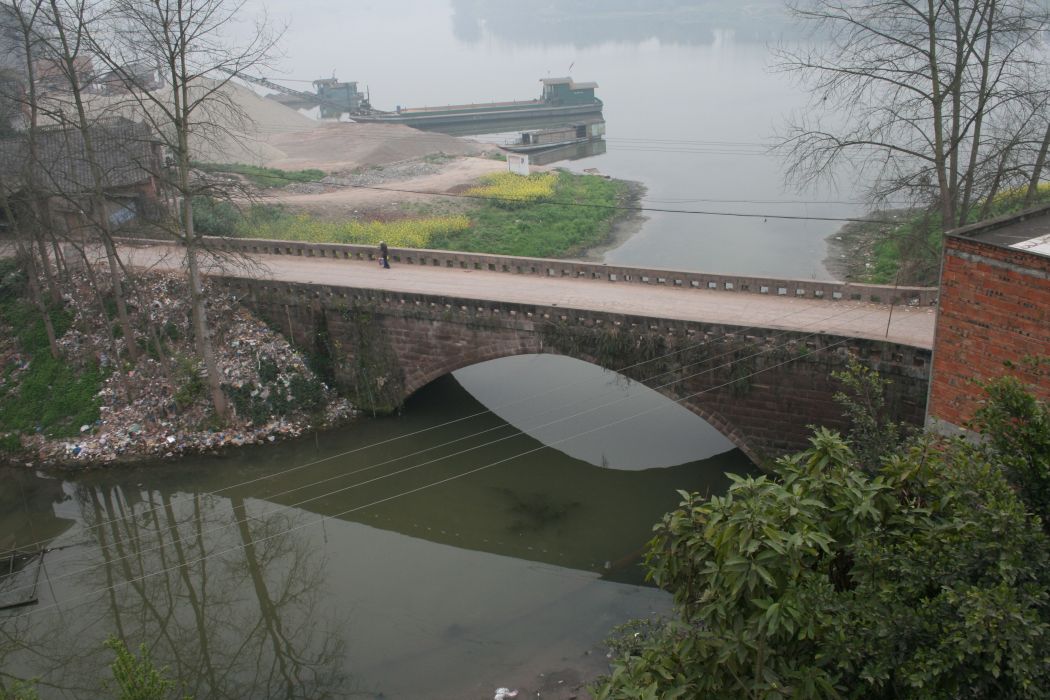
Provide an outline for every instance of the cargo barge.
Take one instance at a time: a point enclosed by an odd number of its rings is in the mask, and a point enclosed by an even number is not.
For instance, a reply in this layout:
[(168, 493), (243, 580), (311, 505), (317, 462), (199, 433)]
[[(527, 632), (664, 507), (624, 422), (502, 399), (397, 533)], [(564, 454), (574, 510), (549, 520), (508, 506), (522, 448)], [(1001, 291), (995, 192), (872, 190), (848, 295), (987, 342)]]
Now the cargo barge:
[(558, 118), (571, 122), (583, 116), (600, 114), (604, 103), (594, 95), (597, 83), (576, 83), (567, 77), (542, 79), (543, 91), (541, 98), (531, 100), (415, 108), (398, 108), (393, 112), (375, 112), (350, 116), (354, 121), (363, 122), (401, 124), (422, 129), (438, 129), (473, 122), (495, 123), (510, 120)]

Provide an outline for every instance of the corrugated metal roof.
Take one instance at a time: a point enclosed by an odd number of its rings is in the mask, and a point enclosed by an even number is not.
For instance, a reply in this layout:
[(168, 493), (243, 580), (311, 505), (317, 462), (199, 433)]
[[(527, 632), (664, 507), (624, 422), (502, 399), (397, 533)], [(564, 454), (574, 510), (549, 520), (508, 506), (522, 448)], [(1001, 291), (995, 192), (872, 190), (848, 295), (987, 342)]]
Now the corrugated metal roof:
[[(47, 191), (74, 194), (90, 192), (94, 187), (94, 181), (81, 130), (72, 128), (48, 128), (37, 132), (38, 162), (30, 163), (28, 141), (24, 134), (0, 141), (0, 176), (7, 191), (20, 190), (30, 178), (34, 178), (38, 186)], [(124, 119), (120, 119), (91, 127), (90, 131), (93, 147), (102, 172), (104, 188), (125, 187), (145, 182), (158, 167), (153, 146), (156, 141), (147, 125)]]

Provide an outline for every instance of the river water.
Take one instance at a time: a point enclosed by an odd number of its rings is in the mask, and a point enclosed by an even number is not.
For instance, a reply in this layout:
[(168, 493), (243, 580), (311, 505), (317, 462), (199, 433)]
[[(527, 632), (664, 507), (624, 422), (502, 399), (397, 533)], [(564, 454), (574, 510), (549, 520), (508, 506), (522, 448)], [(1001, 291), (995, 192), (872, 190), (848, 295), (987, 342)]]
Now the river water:
[[(335, 0), (254, 0), (266, 6), (274, 23), (288, 22), (281, 44), (285, 53), (271, 74), (304, 81), (334, 74), (368, 89), (377, 109), (538, 98), (541, 77), (570, 75), (579, 81), (597, 81), (607, 124), (606, 153), (562, 164), (574, 170), (595, 168), (604, 174), (641, 183), (647, 189), (643, 207), (750, 215), (746, 217), (648, 212), (638, 232), (603, 255), (610, 263), (805, 279), (827, 279), (825, 239), (840, 227), (839, 221), (779, 220), (771, 216), (846, 217), (864, 214), (850, 178), (801, 193), (784, 180), (783, 163), (768, 149), (789, 115), (807, 107), (807, 94), (789, 77), (772, 70), (771, 45), (796, 38), (799, 30), (784, 19), (782, 0), (720, 1), (569, 0), (537, 3), (503, 0), (396, 0), (348, 3)], [(307, 82), (287, 82), (288, 87), (311, 90)]]
[[(111, 697), (99, 689), (110, 657), (102, 641), (114, 634), (136, 647), (143, 642), (192, 697), (247, 697), (488, 698), (500, 685), (552, 692), (593, 677), (606, 669), (602, 641), (617, 623), (669, 612), (669, 596), (643, 584), (640, 556), (653, 524), (678, 501), (677, 489), (722, 492), (728, 472), (749, 472), (748, 460), (697, 418), (650, 390), (574, 360), (544, 356), (525, 356), (474, 367), (475, 371), (439, 380), (412, 397), (401, 416), (363, 420), (340, 430), (222, 456), (94, 472), (73, 478), (32, 474), (25, 470), (0, 472), (0, 531), (5, 549), (45, 541), (52, 552), (20, 563), (21, 572), (0, 578), (0, 604), (36, 603), (0, 612), (0, 669), (22, 677), (41, 677), (42, 697)], [(558, 378), (559, 388), (512, 394), (496, 374)], [(462, 387), (470, 386), (513, 425), (487, 409)]]
[[(46, 556), (6, 562), (20, 571), (0, 578), (0, 605), (36, 601), (0, 613), (0, 672), (41, 678), (41, 697), (112, 697), (100, 688), (111, 655), (101, 644), (109, 634), (146, 647), (192, 697), (490, 698), (500, 685), (552, 696), (606, 670), (602, 641), (618, 623), (670, 611), (670, 596), (644, 584), (640, 557), (653, 524), (678, 501), (677, 489), (723, 492), (729, 473), (749, 473), (755, 467), (711, 426), (646, 388), (584, 363), (550, 356), (523, 356), (468, 367), (419, 391), (397, 417), (364, 419), (344, 429), (221, 456), (60, 477), (0, 471), (0, 549), (47, 543)], [(607, 153), (566, 164), (643, 183), (647, 207), (841, 217), (861, 211), (851, 200), (848, 192), (790, 193), (766, 145), (784, 114), (805, 104), (803, 94), (770, 70), (767, 43), (787, 31), (765, 3), (662, 2), (653, 13), (634, 0), (527, 3), (493, 0), (395, 0), (347, 3), (340, 0), (267, 0), (272, 19), (289, 22), (281, 64), (286, 76), (308, 80), (332, 74), (367, 85), (377, 107), (528, 98), (539, 93), (538, 78), (565, 74), (599, 83), (608, 127)], [(837, 223), (651, 213), (636, 235), (604, 254), (613, 263), (823, 279), (824, 240)]]

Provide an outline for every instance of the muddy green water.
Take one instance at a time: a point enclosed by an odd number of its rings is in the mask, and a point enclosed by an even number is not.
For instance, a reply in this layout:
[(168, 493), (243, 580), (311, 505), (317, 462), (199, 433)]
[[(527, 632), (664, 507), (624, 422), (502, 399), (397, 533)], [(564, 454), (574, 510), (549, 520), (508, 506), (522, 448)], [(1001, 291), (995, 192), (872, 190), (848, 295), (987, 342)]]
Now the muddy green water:
[(662, 397), (589, 365), (562, 358), (532, 356), (479, 365), (440, 380), (416, 394), (399, 417), (363, 420), (339, 430), (221, 456), (63, 476), (44, 476), (25, 470), (0, 471), (0, 545), (25, 547), (42, 540), (52, 549), (43, 557), (14, 563), (15, 572), (0, 579), (0, 605), (35, 600), (35, 604), (0, 612), (0, 673), (39, 678), (42, 698), (113, 697), (101, 689), (111, 654), (101, 645), (108, 635), (122, 636), (134, 648), (142, 642), (194, 698), (490, 698), (499, 685), (552, 693), (606, 670), (602, 640), (614, 626), (632, 618), (668, 612), (669, 596), (644, 584), (639, 559), (653, 523), (679, 500), (675, 489), (722, 491), (726, 473), (750, 470), (747, 460), (710, 427)]

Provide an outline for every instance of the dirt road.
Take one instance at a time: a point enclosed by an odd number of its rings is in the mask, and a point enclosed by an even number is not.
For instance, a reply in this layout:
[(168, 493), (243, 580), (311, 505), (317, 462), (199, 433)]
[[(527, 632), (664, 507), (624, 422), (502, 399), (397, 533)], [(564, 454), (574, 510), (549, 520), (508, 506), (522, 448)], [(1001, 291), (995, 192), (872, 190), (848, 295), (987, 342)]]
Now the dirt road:
[(352, 218), (353, 214), (383, 215), (396, 213), (402, 210), (406, 204), (449, 205), (457, 200), (390, 190), (403, 190), (441, 193), (461, 189), (483, 175), (506, 170), (506, 163), (485, 158), (463, 157), (451, 160), (437, 167), (437, 172), (407, 179), (382, 182), (362, 187), (351, 186), (332, 188), (325, 192), (302, 194), (277, 191), (266, 196), (264, 201), (281, 204), (294, 209), (307, 211), (322, 218)]

